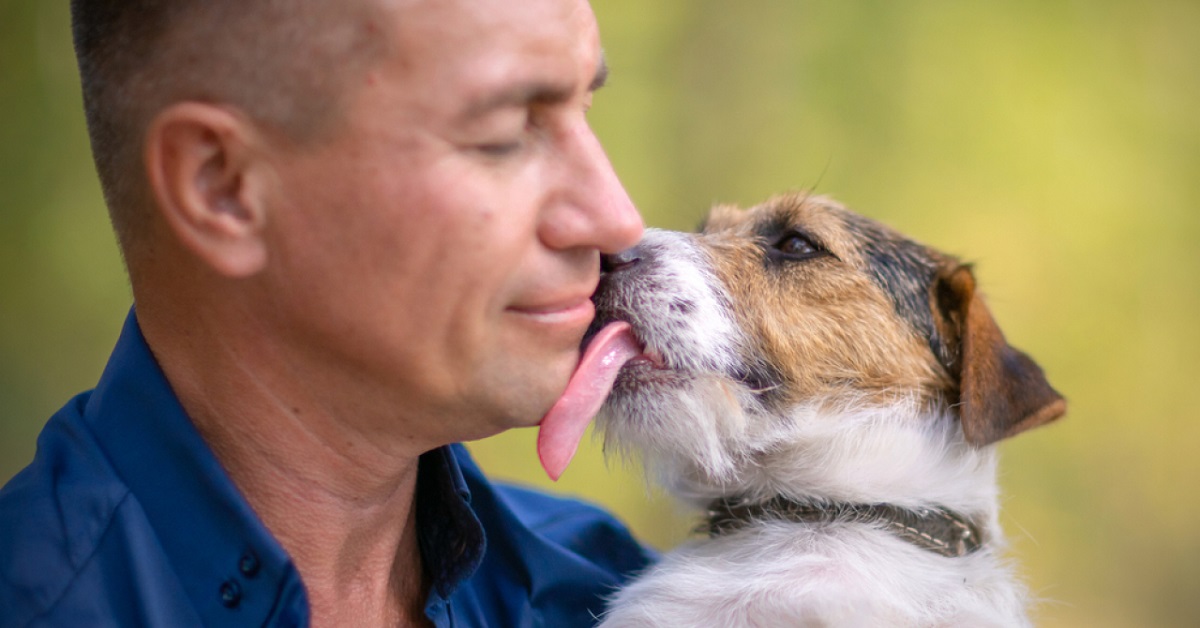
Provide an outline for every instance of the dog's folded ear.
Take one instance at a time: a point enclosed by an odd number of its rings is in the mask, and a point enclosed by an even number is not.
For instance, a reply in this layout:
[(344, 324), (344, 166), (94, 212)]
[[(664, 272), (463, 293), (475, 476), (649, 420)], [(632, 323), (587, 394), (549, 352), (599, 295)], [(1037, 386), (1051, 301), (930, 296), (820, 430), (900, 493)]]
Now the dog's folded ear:
[(946, 367), (958, 378), (960, 419), (965, 438), (970, 445), (981, 447), (1055, 420), (1066, 412), (1066, 403), (1063, 397), (1051, 387), (1042, 370), (1029, 356), (1009, 345), (976, 289), (974, 277), (968, 265), (953, 263), (937, 275), (931, 298), (944, 348)]

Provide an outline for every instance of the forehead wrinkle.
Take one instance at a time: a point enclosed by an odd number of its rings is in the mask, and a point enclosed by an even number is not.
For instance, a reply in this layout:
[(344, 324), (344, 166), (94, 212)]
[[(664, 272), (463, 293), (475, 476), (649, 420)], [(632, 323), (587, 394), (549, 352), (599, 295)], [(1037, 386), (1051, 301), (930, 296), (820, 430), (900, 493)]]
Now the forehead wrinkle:
[[(482, 96), (467, 105), (461, 117), (465, 121), (483, 117), (494, 111), (510, 108), (525, 108), (537, 105), (554, 105), (569, 102), (576, 94), (576, 84), (570, 80), (555, 81), (535, 79), (521, 81)], [(596, 70), (586, 90), (590, 93), (604, 86), (610, 73), (601, 50)]]
[[(411, 100), (425, 101), (449, 124), (470, 123), (499, 110), (565, 102), (602, 83), (603, 77), (596, 78), (602, 52), (594, 18), (587, 0), (553, 0), (511, 3), (504, 0), (381, 0), (392, 5), (391, 25), (398, 50), (394, 60), (397, 73), (410, 80), (453, 89), (454, 95), (442, 97), (446, 89), (419, 90), (438, 93), (411, 96)], [(411, 10), (417, 4), (422, 10)]]

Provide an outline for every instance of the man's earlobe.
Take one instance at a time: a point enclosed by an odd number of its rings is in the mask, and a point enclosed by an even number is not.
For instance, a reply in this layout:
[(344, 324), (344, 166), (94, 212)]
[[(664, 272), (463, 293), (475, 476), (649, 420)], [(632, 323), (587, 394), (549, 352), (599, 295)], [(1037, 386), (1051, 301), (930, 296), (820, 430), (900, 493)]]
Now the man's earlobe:
[(260, 191), (261, 164), (255, 162), (252, 129), (247, 120), (233, 111), (209, 104), (188, 102), (172, 105), (159, 113), (148, 128), (144, 153), (145, 165), (156, 211), (183, 247), (220, 274), (229, 277), (245, 277), (257, 273), (267, 262), (263, 230), (266, 220), (266, 209)]

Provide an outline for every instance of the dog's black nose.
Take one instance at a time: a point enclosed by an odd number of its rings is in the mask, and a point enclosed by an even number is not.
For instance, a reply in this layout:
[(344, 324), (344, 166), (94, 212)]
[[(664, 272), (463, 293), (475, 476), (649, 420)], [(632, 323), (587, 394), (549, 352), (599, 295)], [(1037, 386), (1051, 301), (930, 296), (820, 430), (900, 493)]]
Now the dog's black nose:
[(601, 255), (601, 272), (606, 273), (614, 273), (629, 269), (641, 261), (642, 256), (637, 246), (618, 253)]

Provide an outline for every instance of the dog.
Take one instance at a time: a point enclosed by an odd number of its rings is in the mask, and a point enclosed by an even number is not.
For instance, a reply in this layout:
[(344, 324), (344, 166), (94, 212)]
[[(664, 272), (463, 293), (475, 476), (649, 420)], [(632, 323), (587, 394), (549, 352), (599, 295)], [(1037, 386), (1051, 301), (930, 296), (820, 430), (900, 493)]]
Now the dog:
[(1066, 404), (1029, 356), (1008, 345), (978, 291), (970, 266), (821, 197), (793, 192), (751, 208), (716, 206), (697, 235), (651, 229), (634, 249), (604, 258), (592, 335), (623, 336), (639, 348), (620, 368), (596, 421), (607, 451), (635, 456), (670, 493), (705, 510), (704, 537), (684, 544), (614, 595), (601, 627), (966, 626), (1027, 626), (1027, 593), (1001, 558), (995, 442), (1058, 419)]

